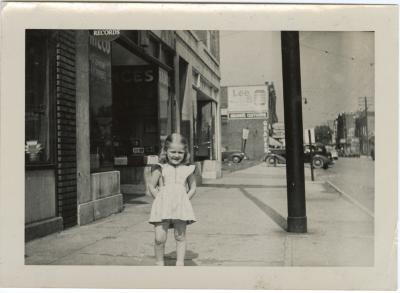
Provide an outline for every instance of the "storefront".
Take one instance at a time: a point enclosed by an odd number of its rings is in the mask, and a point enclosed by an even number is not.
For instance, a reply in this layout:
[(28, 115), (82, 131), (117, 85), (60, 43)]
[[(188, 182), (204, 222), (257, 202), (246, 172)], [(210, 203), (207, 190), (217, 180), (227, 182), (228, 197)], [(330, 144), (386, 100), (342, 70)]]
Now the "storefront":
[[(161, 145), (168, 134), (172, 133), (175, 116), (173, 84), (173, 60), (174, 52), (172, 47), (165, 43), (154, 33), (147, 31), (121, 31), (115, 40), (110, 41), (100, 40), (89, 34), (89, 42), (90, 80), (89, 85), (90, 107), (90, 177), (92, 198), (80, 205), (80, 218), (86, 223), (122, 210), (122, 194), (141, 194), (146, 193), (146, 183), (151, 173), (151, 165), (157, 163)], [(96, 208), (97, 204), (108, 208)], [(95, 214), (94, 219), (90, 218), (90, 214)], [(100, 204), (97, 200), (104, 202)]]
[[(26, 35), (26, 181), (26, 240), (32, 239), (79, 224), (83, 225), (123, 210), (123, 194), (135, 193), (146, 194), (146, 183), (150, 175), (152, 165), (158, 162), (158, 154), (167, 135), (173, 132), (181, 132), (189, 139), (193, 162), (217, 162), (219, 158), (219, 133), (217, 112), (219, 78), (210, 83), (203, 71), (200, 75), (193, 58), (186, 50), (187, 62), (176, 50), (176, 31), (112, 31), (105, 34), (101, 31), (85, 31), (29, 30)], [(200, 175), (206, 174), (207, 166), (200, 164)], [(211, 177), (218, 173), (214, 168)]]

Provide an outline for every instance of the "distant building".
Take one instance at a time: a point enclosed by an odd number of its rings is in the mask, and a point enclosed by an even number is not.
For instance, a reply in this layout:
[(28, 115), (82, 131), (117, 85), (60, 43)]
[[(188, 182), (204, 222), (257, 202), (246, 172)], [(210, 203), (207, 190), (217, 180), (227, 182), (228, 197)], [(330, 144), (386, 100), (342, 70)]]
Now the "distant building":
[[(372, 111), (368, 111), (367, 115), (364, 111), (360, 111), (357, 116), (355, 123), (355, 135), (359, 138), (360, 142), (360, 150), (361, 154), (366, 155), (370, 155), (371, 147), (372, 146), (375, 134), (374, 126), (375, 124), (375, 113)], [(366, 117), (367, 116), (367, 120)]]
[(336, 125), (337, 125), (335, 133), (336, 133), (336, 144), (337, 148), (342, 150), (346, 155), (358, 155), (360, 152), (359, 138), (356, 135), (356, 129), (355, 122), (357, 117), (355, 113), (342, 113), (338, 115)]
[(273, 82), (262, 85), (238, 86), (229, 86), (221, 87), (220, 95), (221, 115), (221, 145), (223, 150), (241, 150), (242, 146), (242, 135), (243, 129), (248, 128), (249, 132), (245, 152), (252, 159), (260, 159), (268, 148), (268, 144), (275, 144), (278, 142), (269, 136), (272, 134), (272, 125), (278, 121), (276, 110), (276, 94)]
[(337, 148), (342, 149), (347, 154), (355, 154), (370, 155), (371, 148), (374, 144), (375, 130), (375, 115), (374, 111), (368, 111), (366, 116), (366, 112), (361, 110), (355, 113), (342, 113), (338, 115), (334, 122), (334, 126), (333, 130)]

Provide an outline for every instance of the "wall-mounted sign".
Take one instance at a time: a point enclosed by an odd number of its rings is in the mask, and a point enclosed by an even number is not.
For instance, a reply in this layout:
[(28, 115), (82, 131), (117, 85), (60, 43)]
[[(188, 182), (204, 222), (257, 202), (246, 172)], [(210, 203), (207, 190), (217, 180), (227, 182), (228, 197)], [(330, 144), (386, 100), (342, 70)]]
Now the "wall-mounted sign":
[(152, 83), (157, 75), (154, 68), (146, 66), (119, 66), (120, 69), (113, 74), (113, 79), (115, 82), (132, 84), (132, 83), (136, 84), (147, 83)]
[(268, 109), (268, 89), (266, 85), (261, 85), (259, 86), (232, 86), (227, 88), (228, 100), (228, 110), (230, 119), (254, 119), (261, 118), (265, 119), (267, 117)]
[(113, 41), (119, 37), (120, 35), (120, 30), (110, 29), (105, 29), (101, 30), (90, 30), (90, 34), (94, 37), (99, 40), (108, 41), (108, 42)]
[(274, 135), (279, 136), (283, 136), (284, 138), (285, 134), (285, 130), (281, 130), (277, 129), (279, 130), (274, 129), (273, 132)]
[(229, 113), (228, 116), (229, 119), (264, 119), (268, 117), (267, 114), (268, 113), (247, 113), (243, 112), (241, 113)]
[(92, 35), (89, 35), (89, 43), (91, 47), (96, 49), (98, 51), (103, 54), (110, 55), (111, 51), (111, 43), (108, 41), (100, 39), (97, 38)]
[(275, 129), (278, 130), (285, 130), (285, 127), (283, 123), (274, 123), (273, 125), (272, 123), (272, 127), (275, 131)]
[(135, 154), (144, 154), (144, 148), (142, 147), (133, 147), (132, 149), (132, 153)]
[(242, 130), (242, 139), (247, 140), (249, 135), (249, 129), (245, 128)]

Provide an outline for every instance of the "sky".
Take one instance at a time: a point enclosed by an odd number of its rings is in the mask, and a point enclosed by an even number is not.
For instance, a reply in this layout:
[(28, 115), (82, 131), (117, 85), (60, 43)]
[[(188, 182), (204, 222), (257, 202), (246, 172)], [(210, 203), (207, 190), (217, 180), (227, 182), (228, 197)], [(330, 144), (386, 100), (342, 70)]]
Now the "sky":
[[(339, 112), (355, 112), (362, 106), (358, 105), (361, 97), (368, 97), (368, 105), (372, 110), (374, 97), (374, 34), (370, 32), (299, 32), (302, 91), (302, 97), (307, 99), (307, 104), (303, 104), (303, 128), (309, 128), (324, 124), (329, 120), (333, 120)], [(267, 81), (274, 83), (277, 96), (277, 113), (279, 122), (283, 122), (283, 104), (281, 46), (280, 32), (262, 31), (220, 31), (220, 50), (221, 86), (238, 85), (254, 85), (263, 84)]]

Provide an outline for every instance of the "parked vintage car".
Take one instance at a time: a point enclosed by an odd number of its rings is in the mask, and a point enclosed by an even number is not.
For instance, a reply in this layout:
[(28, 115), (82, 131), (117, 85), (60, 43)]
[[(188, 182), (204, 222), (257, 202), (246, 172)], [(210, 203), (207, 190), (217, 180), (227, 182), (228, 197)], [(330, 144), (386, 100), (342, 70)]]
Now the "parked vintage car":
[(338, 155), (337, 149), (336, 151), (335, 147), (331, 146), (326, 146), (327, 151), (331, 153), (332, 157), (334, 160), (338, 160), (339, 156)]
[[(324, 145), (320, 144), (316, 144), (311, 146), (307, 145), (304, 146), (304, 163), (312, 163), (314, 168), (318, 169), (322, 168), (327, 169), (329, 165), (333, 164), (333, 159), (331, 153), (327, 151)], [(271, 149), (270, 152), (264, 155), (264, 162), (266, 162), (268, 166), (274, 166), (279, 163), (283, 164), (286, 163), (286, 149)], [(312, 156), (310, 155), (312, 151)]]
[(240, 163), (243, 159), (247, 159), (247, 157), (245, 153), (240, 151), (230, 150), (228, 151), (223, 151), (222, 154), (222, 160), (225, 161), (231, 161), (235, 163)]

